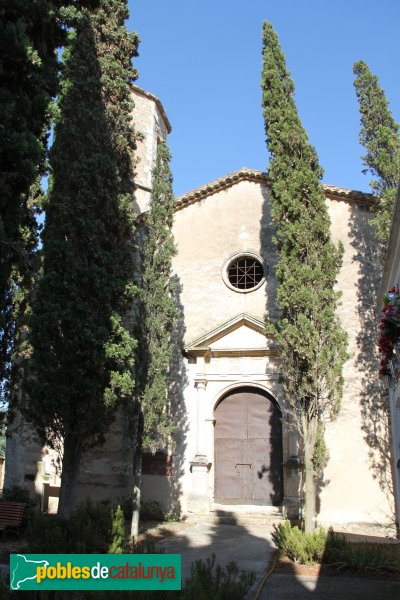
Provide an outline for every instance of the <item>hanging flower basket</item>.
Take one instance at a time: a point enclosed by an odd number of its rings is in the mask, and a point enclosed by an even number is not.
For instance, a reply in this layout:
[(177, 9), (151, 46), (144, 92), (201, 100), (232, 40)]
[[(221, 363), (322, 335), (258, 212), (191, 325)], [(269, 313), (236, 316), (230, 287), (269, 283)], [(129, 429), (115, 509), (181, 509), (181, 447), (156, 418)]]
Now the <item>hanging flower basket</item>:
[(380, 376), (393, 376), (393, 373), (398, 373), (398, 366), (400, 363), (400, 295), (398, 287), (396, 285), (385, 295), (380, 324), (380, 328), (379, 351), (382, 355), (379, 372)]

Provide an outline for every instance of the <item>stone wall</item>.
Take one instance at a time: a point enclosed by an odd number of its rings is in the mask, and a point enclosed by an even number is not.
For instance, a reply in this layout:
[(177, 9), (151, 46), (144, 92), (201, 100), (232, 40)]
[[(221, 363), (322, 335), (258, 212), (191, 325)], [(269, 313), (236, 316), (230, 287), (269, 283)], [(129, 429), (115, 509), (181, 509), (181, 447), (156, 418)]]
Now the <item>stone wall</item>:
[(136, 131), (140, 136), (137, 142), (135, 173), (135, 208), (139, 214), (147, 210), (149, 206), (151, 186), (152, 170), (155, 164), (157, 145), (159, 141), (165, 141), (171, 129), (168, 119), (160, 102), (155, 96), (133, 85), (132, 91), (134, 101), (133, 120)]
[(321, 492), (320, 520), (324, 523), (368, 522), (385, 523), (394, 522), (388, 422), (388, 400), (378, 376), (379, 360), (377, 345), (376, 301), (381, 277), (381, 270), (377, 248), (374, 242), (369, 222), (371, 215), (366, 205), (327, 197), (332, 226), (332, 235), (335, 242), (341, 242), (344, 247), (343, 263), (338, 277), (337, 288), (341, 293), (340, 305), (338, 310), (342, 325), (348, 336), (349, 358), (344, 367), (344, 391), (341, 410), (337, 420), (327, 424), (326, 439), (329, 448), (330, 460), (324, 474), (324, 483)]

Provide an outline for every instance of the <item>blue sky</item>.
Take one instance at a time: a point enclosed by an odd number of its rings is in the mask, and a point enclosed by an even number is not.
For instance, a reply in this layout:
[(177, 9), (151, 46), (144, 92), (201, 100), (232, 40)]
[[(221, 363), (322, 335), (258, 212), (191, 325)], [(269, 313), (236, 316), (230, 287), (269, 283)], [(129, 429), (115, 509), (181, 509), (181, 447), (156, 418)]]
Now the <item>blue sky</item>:
[(128, 29), (138, 31), (141, 41), (136, 66), (139, 71), (138, 85), (157, 95), (163, 103), (173, 128), (168, 142), (173, 155), (174, 191), (178, 195), (244, 166), (264, 170), (268, 164), (260, 99), (262, 21), (268, 18), (277, 32), (296, 87), (296, 102), (300, 116), (325, 170), (324, 182), (354, 189), (369, 190), (370, 175), (362, 175), (362, 147), (358, 144), (359, 114), (353, 83), (352, 65), (357, 60), (364, 60), (377, 75), (389, 101), (394, 118), (400, 121), (400, 94), (398, 30), (400, 19), (400, 0), (337, 0), (333, 2), (318, 0), (283, 0), (271, 2), (259, 0), (129, 0), (130, 16)]

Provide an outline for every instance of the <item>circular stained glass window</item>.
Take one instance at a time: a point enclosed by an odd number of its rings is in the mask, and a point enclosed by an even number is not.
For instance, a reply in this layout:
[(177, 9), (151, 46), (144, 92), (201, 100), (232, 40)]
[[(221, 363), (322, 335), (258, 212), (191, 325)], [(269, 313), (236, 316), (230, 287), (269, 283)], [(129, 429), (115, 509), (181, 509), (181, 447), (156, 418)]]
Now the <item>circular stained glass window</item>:
[(239, 291), (249, 291), (258, 288), (264, 280), (265, 275), (263, 265), (261, 261), (258, 257), (248, 254), (250, 255), (239, 255), (230, 260), (226, 268), (226, 274), (224, 278), (229, 287), (234, 288)]

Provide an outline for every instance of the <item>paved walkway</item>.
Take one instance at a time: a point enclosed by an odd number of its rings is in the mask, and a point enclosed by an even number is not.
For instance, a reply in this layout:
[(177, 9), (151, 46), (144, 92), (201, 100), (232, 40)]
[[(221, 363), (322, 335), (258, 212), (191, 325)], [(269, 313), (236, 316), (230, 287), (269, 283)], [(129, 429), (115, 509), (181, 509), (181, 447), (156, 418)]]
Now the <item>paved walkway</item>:
[(298, 577), (291, 575), (274, 574), (266, 581), (258, 600), (400, 600), (400, 582), (396, 582), (368, 579), (363, 579), (338, 576), (306, 577)]
[[(218, 564), (223, 566), (234, 560), (240, 569), (254, 572), (257, 580), (246, 596), (246, 600), (253, 600), (268, 567), (273, 562), (274, 548), (268, 526), (252, 525), (235, 525), (215, 524), (199, 522), (189, 526), (181, 531), (157, 544), (166, 553), (182, 553), (183, 582), (190, 574), (190, 566), (193, 561), (201, 559), (205, 560), (214, 553)], [(292, 575), (272, 574), (265, 583), (257, 600), (400, 600), (400, 582), (353, 578), (342, 576), (303, 577)]]
[(199, 522), (189, 526), (175, 535), (156, 544), (167, 553), (182, 553), (182, 577), (183, 583), (189, 576), (192, 561), (201, 559), (205, 560), (214, 553), (216, 557), (216, 563), (224, 566), (231, 561), (235, 561), (240, 569), (254, 572), (258, 581), (262, 579), (268, 566), (272, 560), (274, 549), (271, 539), (270, 527), (261, 525), (230, 525)]

